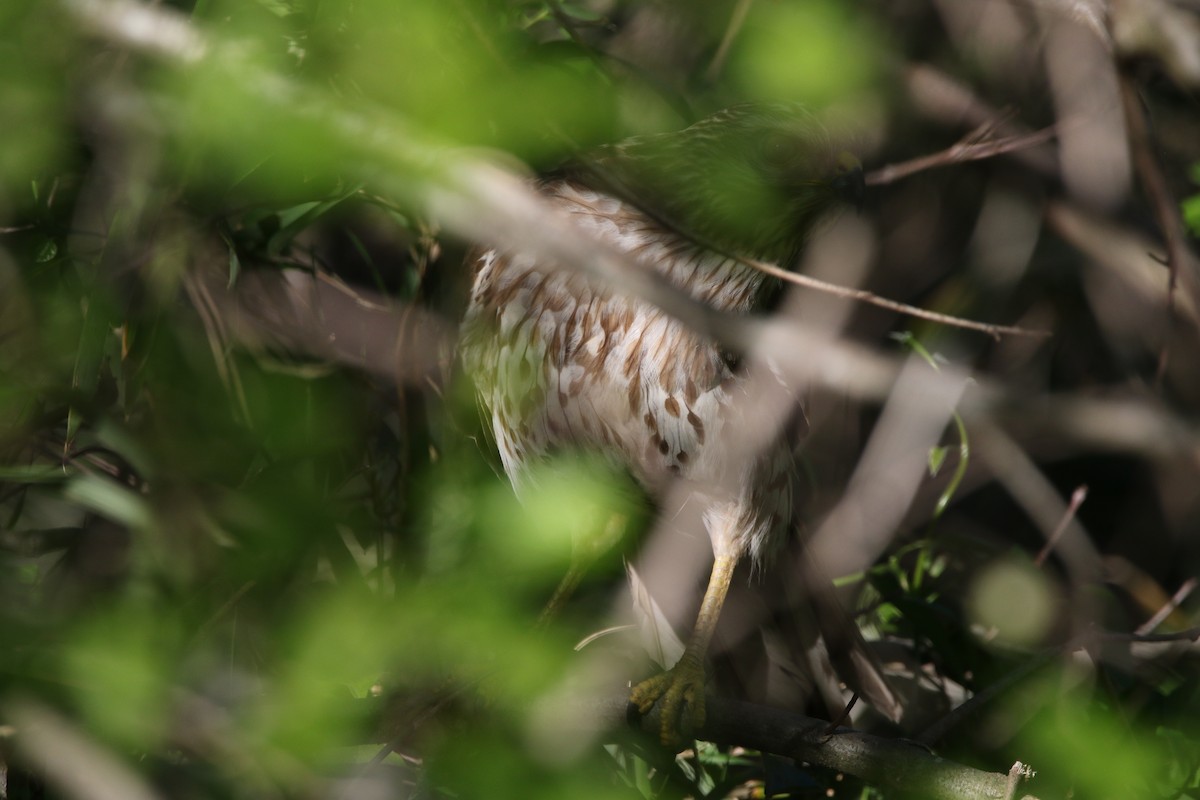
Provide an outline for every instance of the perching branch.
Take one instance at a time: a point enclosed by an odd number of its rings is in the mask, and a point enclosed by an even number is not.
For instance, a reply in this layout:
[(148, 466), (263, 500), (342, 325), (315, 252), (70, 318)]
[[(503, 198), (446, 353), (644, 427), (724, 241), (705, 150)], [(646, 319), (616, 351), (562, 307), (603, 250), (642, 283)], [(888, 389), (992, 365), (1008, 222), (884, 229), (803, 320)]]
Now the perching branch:
[[(733, 700), (711, 697), (706, 700), (706, 721), (698, 735), (701, 739), (722, 744), (735, 744), (775, 755), (815, 764), (856, 776), (880, 788), (901, 790), (932, 800), (1003, 800), (1009, 796), (1010, 773), (986, 772), (936, 756), (922, 745), (902, 740), (887, 739), (843, 728), (829, 734), (827, 722), (776, 709)], [(598, 700), (570, 711), (572, 720), (586, 720), (589, 729), (598, 731), (611, 730), (627, 724), (627, 698), (622, 695)], [(652, 734), (660, 730), (656, 709), (635, 723), (641, 731)]]

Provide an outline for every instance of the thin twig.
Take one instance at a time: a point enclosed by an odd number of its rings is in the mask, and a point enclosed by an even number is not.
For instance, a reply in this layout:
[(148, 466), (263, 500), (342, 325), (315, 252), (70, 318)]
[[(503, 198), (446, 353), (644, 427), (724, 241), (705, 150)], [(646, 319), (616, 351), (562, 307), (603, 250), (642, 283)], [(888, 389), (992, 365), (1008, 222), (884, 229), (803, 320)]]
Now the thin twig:
[(1051, 534), (1033, 562), (1035, 566), (1040, 568), (1054, 548), (1071, 521), (1075, 517), (1080, 506), (1087, 496), (1088, 490), (1087, 485), (1081, 485), (1074, 490), (1070, 502), (1059, 523)]
[(1011, 689), (1024, 681), (1032, 674), (1054, 662), (1098, 642), (1166, 643), (1187, 641), (1192, 642), (1200, 641), (1200, 627), (1194, 627), (1186, 630), (1162, 634), (1132, 633), (1089, 629), (1060, 647), (1049, 648), (1033, 656), (1023, 663), (1010, 670), (994, 683), (987, 686), (922, 731), (914, 740), (925, 745), (933, 746)]
[(1197, 263), (1186, 241), (1187, 234), (1154, 152), (1148, 126), (1135, 83), (1129, 75), (1123, 72), (1119, 76), (1120, 90), (1133, 162), (1143, 188), (1149, 199), (1158, 225), (1166, 241), (1167, 261), (1169, 272), (1166, 313), (1167, 327), (1159, 357), (1156, 372), (1156, 386), (1161, 388), (1169, 362), (1169, 347), (1177, 316), (1175, 294), (1178, 283), (1182, 280), (1196, 307), (1200, 309), (1200, 283), (1196, 276)]
[[(1106, 280), (1118, 282), (1122, 291), (1127, 291), (1142, 304), (1160, 308), (1166, 300), (1169, 276), (1164, 260), (1156, 254), (1163, 248), (1148, 232), (1144, 233), (1110, 217), (1104, 217), (1060, 197), (1045, 203), (1044, 217), (1051, 230), (1085, 257), (1085, 268), (1099, 270)], [(1200, 314), (1188, 293), (1176, 297), (1176, 307), (1180, 321), (1190, 322), (1190, 327), (1200, 329)], [(1150, 342), (1149, 333), (1138, 328), (1138, 333), (1143, 341)]]
[[(437, 151), (417, 143), (412, 131), (395, 121), (348, 113), (330, 115), (317, 98), (305, 96), (308, 104), (298, 102), (291, 95), (301, 89), (266, 73), (257, 84), (257, 94), (312, 115), (319, 108), (323, 124), (331, 124), (334, 135), (354, 141), (364, 155), (373, 156), (392, 169), (429, 169), (431, 160), (441, 166), (439, 180), (425, 187), (421, 200), (431, 214), (441, 216), (448, 228), (468, 238), (496, 243), (519, 242), (524, 246), (540, 240), (540, 255), (565, 263), (580, 264), (601, 279), (611, 280), (660, 307), (700, 332), (711, 334), (735, 349), (742, 349), (752, 323), (725, 317), (682, 293), (662, 277), (627, 264), (628, 255), (611, 248), (598, 248), (582, 241), (571, 226), (559, 230), (545, 224), (553, 216), (539, 198), (530, 197), (520, 179), (488, 164), (463, 158), (453, 163), (432, 154)], [(88, 0), (76, 0), (74, 7), (89, 27), (128, 45), (145, 47), (156, 55), (173, 57), (188, 65), (203, 56), (210, 44), (197, 34), (179, 46), (148, 46), (111, 20), (134, 12), (152, 18), (145, 25), (174, 31), (175, 17), (127, 2)], [(792, 283), (938, 323), (983, 332), (998, 340), (1002, 335), (1049, 336), (1048, 332), (981, 323), (931, 311), (885, 299), (864, 290), (851, 289), (789, 272), (762, 262), (743, 260), (748, 265)], [(407, 148), (397, 148), (397, 141), (412, 137)], [(403, 184), (412, 193), (412, 182)]]
[(1200, 641), (1200, 627), (1192, 627), (1185, 630), (1159, 634), (1149, 633), (1139, 633), (1105, 632), (1099, 635), (1098, 639), (1106, 641), (1122, 641), (1146, 643), (1156, 643), (1186, 641), (1193, 642)]
[[(696, 301), (624, 254), (590, 236), (540, 198), (523, 178), (466, 153), (454, 152), (450, 159), (422, 139), (401, 118), (355, 114), (327, 103), (272, 73), (265, 71), (246, 76), (246, 91), (284, 116), (310, 110), (309, 119), (318, 120), (335, 140), (355, 143), (357, 157), (385, 189), (424, 205), (431, 215), (446, 219), (448, 230), (466, 239), (525, 249), (549, 263), (558, 263), (619, 286), (733, 350), (747, 350), (762, 336), (772, 339), (768, 353), (804, 379), (858, 399), (881, 400), (889, 395), (900, 367), (898, 360), (856, 343), (817, 336), (792, 320), (765, 320), (720, 314)], [(1026, 436), (1140, 455), (1150, 459), (1183, 457), (1192, 468), (1200, 468), (1200, 430), (1173, 412), (1142, 399), (1008, 392), (984, 375), (974, 375), (972, 388), (959, 407), (967, 423), (997, 417)], [(186, 68), (209, 47), (208, 41), (181, 22), (182, 27), (196, 38), (183, 53), (173, 53), (169, 47), (153, 47), (110, 22), (132, 7), (157, 19), (179, 15), (126, 2), (75, 0), (67, 6), (79, 16), (82, 27), (118, 45), (138, 49)], [(964, 100), (962, 90), (928, 69), (912, 70), (915, 90), (946, 90), (954, 104)], [(446, 327), (431, 319), (414, 320), (412, 328), (426, 348), (411, 348), (416, 355), (434, 352), (434, 340), (422, 333), (428, 325), (431, 338)], [(965, 379), (958, 370), (931, 375), (929, 380), (949, 385)], [(871, 294), (835, 286), (841, 296), (867, 300)], [(426, 381), (430, 373), (422, 362), (420, 369), (406, 371), (415, 381)], [(788, 279), (820, 289), (830, 285), (793, 275)], [(1040, 149), (1013, 154), (1036, 163)], [(972, 106), (971, 115), (988, 113), (982, 106)], [(428, 177), (421, 181), (405, 178), (415, 172)], [(788, 357), (799, 351), (806, 353), (803, 360)]]
[(226, 319), (221, 313), (208, 285), (189, 273), (184, 276), (183, 285), (200, 317), (219, 378), (226, 390), (236, 402), (243, 420), (249, 421), (251, 416), (237, 364), (229, 356), (229, 334), (225, 323)]
[(981, 419), (976, 424), (976, 449), (983, 461), (990, 466), (998, 483), (1024, 511), (1049, 540), (1059, 523), (1066, 519), (1065, 528), (1056, 545), (1055, 550), (1070, 582), (1071, 596), (1068, 608), (1074, 629), (1081, 632), (1091, 629), (1098, 614), (1095, 597), (1090, 590), (1100, 579), (1103, 569), (1101, 556), (1078, 518), (1067, 515), (1067, 508), (1058, 491), (1031, 457), (1002, 429), (991, 421)]
[[(1030, 135), (1030, 131), (1018, 123), (1006, 121), (1007, 115), (979, 98), (971, 88), (945, 73), (927, 64), (912, 64), (903, 69), (903, 80), (914, 106), (926, 116), (945, 125), (971, 124), (977, 126), (990, 125), (1012, 136)], [(1054, 178), (1058, 176), (1058, 166), (1054, 155), (1045, 149), (1018, 149), (1011, 152), (1014, 159), (1045, 177)]]
[[(927, 169), (989, 158), (1016, 151), (1027, 149), (1055, 138), (1058, 132), (1058, 125), (1052, 125), (1037, 131), (1026, 134), (1014, 135), (988, 141), (976, 141), (979, 129), (973, 131), (961, 140), (942, 151), (885, 167), (868, 173), (866, 180), (867, 185), (885, 185)], [(989, 127), (994, 127), (989, 123), (984, 124)]]
[(1046, 338), (1051, 335), (1051, 331), (985, 323), (928, 310), (891, 300), (865, 290), (849, 288), (785, 270), (777, 266), (753, 259), (738, 258), (741, 263), (789, 283), (840, 297), (870, 304), (902, 314), (951, 326), (985, 333), (997, 340), (1006, 335)]
[(574, 22), (562, 7), (558, 0), (546, 0), (546, 6), (555, 20), (567, 35), (569, 39), (591, 57), (595, 58), (594, 50), (582, 38), (576, 29)]
[(753, 0), (738, 0), (719, 46), (705, 73), (705, 79), (712, 84), (718, 79), (733, 43), (742, 28)]
[(1182, 603), (1195, 589), (1199, 581), (1194, 577), (1186, 580), (1167, 603), (1150, 618), (1136, 629), (1135, 633), (1142, 635), (1150, 634), (1154, 629), (1174, 613)]
[(927, 746), (933, 746), (944, 739), (954, 730), (970, 719), (979, 714), (999, 697), (1065, 653), (1072, 651), (1073, 644), (1062, 650), (1050, 649), (1009, 670), (998, 680), (972, 695), (969, 699), (959, 705), (920, 732), (913, 740)]

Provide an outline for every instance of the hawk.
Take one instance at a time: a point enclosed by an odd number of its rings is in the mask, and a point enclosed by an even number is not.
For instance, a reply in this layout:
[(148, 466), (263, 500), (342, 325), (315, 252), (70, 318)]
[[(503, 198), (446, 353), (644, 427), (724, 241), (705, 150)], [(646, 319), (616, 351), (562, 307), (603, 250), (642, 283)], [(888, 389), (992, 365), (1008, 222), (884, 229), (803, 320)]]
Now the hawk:
[[(723, 443), (738, 435), (733, 405), (741, 379), (736, 359), (714, 342), (648, 303), (519, 250), (482, 249), (469, 255), (473, 283), (462, 328), (461, 353), (488, 414), (505, 471), (516, 485), (527, 467), (563, 446), (595, 449), (624, 465), (653, 496), (679, 477), (698, 487), (720, 484), (734, 489), (705, 499), (704, 523), (712, 544), (715, 562), (694, 630), (679, 663), (633, 688), (630, 701), (644, 714), (661, 699), (664, 743), (677, 741), (676, 729), (695, 730), (704, 719), (705, 654), (737, 562), (746, 557), (765, 564), (793, 530), (792, 443), (775, 441), (746, 465), (727, 465)], [(765, 310), (779, 283), (734, 257), (740, 255), (792, 265), (817, 221), (840, 202), (861, 200), (863, 177), (856, 159), (835, 150), (814, 117), (795, 107), (749, 105), (726, 109), (681, 131), (633, 138), (598, 150), (581, 164), (538, 183), (540, 193), (590, 235), (614, 246), (704, 304), (734, 315)]]

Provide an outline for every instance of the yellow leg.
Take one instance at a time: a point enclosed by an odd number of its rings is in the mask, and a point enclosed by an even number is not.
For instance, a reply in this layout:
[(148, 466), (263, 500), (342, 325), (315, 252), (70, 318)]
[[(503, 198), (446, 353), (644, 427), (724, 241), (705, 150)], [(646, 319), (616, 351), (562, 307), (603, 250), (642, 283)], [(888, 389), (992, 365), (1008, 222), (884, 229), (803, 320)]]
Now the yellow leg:
[(669, 746), (681, 743), (700, 729), (705, 719), (705, 702), (704, 697), (705, 675), (704, 660), (733, 576), (738, 559), (734, 556), (724, 555), (715, 557), (712, 571), (692, 635), (680, 660), (670, 669), (638, 684), (632, 689), (630, 700), (641, 714), (648, 713), (655, 703), (662, 699), (660, 737), (663, 744)]

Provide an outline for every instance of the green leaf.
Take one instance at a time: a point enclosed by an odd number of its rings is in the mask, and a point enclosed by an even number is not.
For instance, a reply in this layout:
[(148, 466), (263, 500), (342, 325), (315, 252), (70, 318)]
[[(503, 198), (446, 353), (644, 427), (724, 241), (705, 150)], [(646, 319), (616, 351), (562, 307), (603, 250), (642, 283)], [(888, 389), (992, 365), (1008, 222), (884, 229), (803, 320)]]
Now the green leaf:
[(106, 478), (95, 475), (84, 474), (74, 477), (64, 490), (64, 497), (113, 521), (132, 527), (145, 527), (150, 523), (151, 515), (144, 498), (124, 486)]
[[(106, 341), (109, 335), (107, 315), (101, 310), (97, 298), (93, 295), (85, 299), (84, 323), (81, 331), (72, 378), (72, 386), (83, 399), (89, 399), (95, 394), (106, 350)], [(80, 408), (73, 404), (68, 411), (67, 432), (65, 447), (69, 449), (79, 431), (83, 418)]]
[(1200, 236), (1200, 194), (1196, 194), (1182, 201), (1181, 206), (1181, 211), (1186, 224), (1191, 231), (1193, 235)]
[(921, 357), (932, 369), (939, 370), (938, 358), (932, 353), (910, 332), (904, 331), (891, 334), (891, 338)]
[(33, 483), (56, 483), (64, 480), (70, 476), (65, 468), (59, 465), (48, 465), (33, 464), (29, 465), (0, 466), (0, 481), (7, 482), (32, 484)]
[[(1058, 766), (1055, 772), (1061, 781), (1068, 780), (1075, 784), (1075, 796), (1103, 798), (1166, 797), (1186, 797), (1175, 786), (1169, 794), (1153, 793), (1150, 788), (1164, 772), (1168, 764), (1168, 754), (1153, 734), (1119, 713), (1106, 710), (1076, 694), (1063, 694), (1062, 680), (1047, 676), (1039, 686), (1027, 688), (1023, 695), (1014, 698), (1014, 703), (1032, 700), (1053, 708), (1053, 714), (1025, 726), (1020, 742), (1027, 752), (1038, 753), (1045, 764)], [(1010, 713), (1027, 714), (1029, 709), (1021, 708)]]
[(236, 283), (241, 271), (241, 266), (239, 257), (235, 246), (229, 232), (225, 226), (221, 226), (220, 235), (227, 247), (229, 255), (229, 277), (227, 283), (227, 288), (232, 289)]
[(281, 229), (286, 229), (293, 226), (309, 217), (315, 209), (320, 209), (324, 203), (317, 201), (310, 201), (293, 206), (279, 211), (277, 215)]
[(930, 449), (928, 456), (928, 467), (930, 476), (936, 478), (946, 458), (948, 448), (944, 446), (935, 446)]
[(143, 748), (160, 740), (170, 714), (169, 691), (175, 672), (172, 655), (181, 630), (178, 622), (164, 617), (163, 610), (146, 607), (124, 607), (86, 621), (65, 643), (61, 652), (63, 671), (90, 728), (103, 737), (130, 747)]
[(955, 412), (953, 416), (959, 440), (959, 462), (949, 483), (940, 496), (935, 506), (934, 515), (935, 519), (943, 513), (949, 502), (957, 491), (965, 475), (970, 457), (970, 446), (968, 434), (961, 415)]
[(801, 3), (764, 3), (754, 6), (732, 51), (729, 64), (729, 74), (746, 94), (765, 100), (793, 100), (801, 97), (807, 105), (820, 108), (868, 91), (879, 79), (881, 68), (878, 54), (884, 50), (881, 36), (870, 24), (866, 17), (833, 0), (808, 0)]
[(52, 237), (45, 237), (39, 244), (35, 251), (34, 259), (36, 263), (41, 264), (47, 263), (55, 259), (59, 253), (57, 243)]
[[(968, 435), (961, 416), (956, 411), (953, 416), (959, 439), (959, 447), (960, 459), (950, 482), (940, 496), (935, 506), (934, 515), (935, 519), (941, 515), (958, 488), (965, 475), (969, 459), (970, 451)], [(916, 354), (936, 371), (940, 369), (938, 362), (943, 359), (937, 354), (931, 352), (912, 334), (906, 331), (891, 334), (891, 338)], [(936, 447), (931, 449), (929, 456), (930, 475), (935, 477), (943, 464), (948, 451), (947, 447)]]
[(575, 3), (565, 2), (560, 5), (563, 13), (569, 17), (579, 22), (598, 23), (605, 21), (606, 15), (585, 6), (581, 3)]
[(279, 228), (270, 238), (267, 244), (267, 253), (272, 256), (280, 254), (289, 246), (296, 235), (337, 206), (360, 190), (360, 185), (355, 185), (347, 191), (329, 199), (302, 203), (279, 211), (277, 215)]

